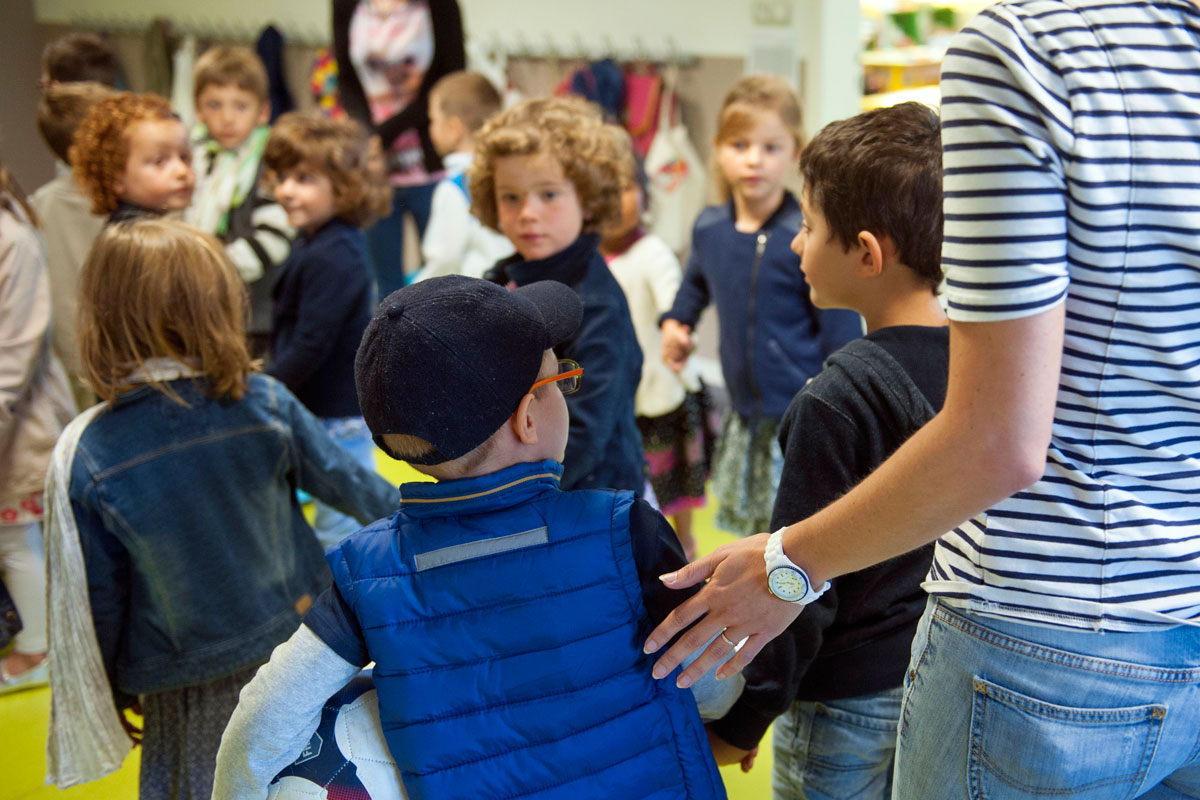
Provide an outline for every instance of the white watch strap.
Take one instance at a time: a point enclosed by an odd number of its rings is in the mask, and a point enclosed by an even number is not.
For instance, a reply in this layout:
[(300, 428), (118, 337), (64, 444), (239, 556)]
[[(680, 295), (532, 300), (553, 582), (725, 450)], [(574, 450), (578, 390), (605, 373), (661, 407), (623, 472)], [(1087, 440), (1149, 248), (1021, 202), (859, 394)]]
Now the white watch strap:
[(789, 559), (782, 547), (782, 536), (785, 528), (780, 528), (769, 536), (764, 553), (765, 566), (768, 574), (777, 567), (787, 567), (799, 571), (809, 582), (809, 591), (807, 595), (797, 602), (804, 604), (810, 603), (821, 597), (830, 587), (831, 583), (827, 581), (818, 590), (814, 587), (807, 571)]

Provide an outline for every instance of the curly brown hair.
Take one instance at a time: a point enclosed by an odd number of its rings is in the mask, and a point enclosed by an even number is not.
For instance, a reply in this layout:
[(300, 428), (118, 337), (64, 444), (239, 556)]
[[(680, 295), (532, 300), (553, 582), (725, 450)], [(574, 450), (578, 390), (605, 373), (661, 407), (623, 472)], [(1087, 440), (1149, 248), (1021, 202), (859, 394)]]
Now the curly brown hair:
[(510, 156), (522, 156), (546, 153), (557, 161), (576, 192), (584, 217), (583, 233), (593, 233), (609, 227), (620, 219), (620, 197), (625, 165), (612, 136), (606, 132), (599, 106), (577, 97), (552, 97), (526, 100), (491, 118), (477, 134), (474, 160), (467, 174), (472, 213), (486, 226), (498, 230), (498, 210), (495, 192), (495, 172), (497, 159)]
[[(97, 395), (108, 401), (133, 387), (128, 375), (151, 358), (171, 358), (195, 365), (204, 373), (211, 396), (241, 399), (248, 376), (256, 367), (248, 352), (244, 329), (248, 306), (245, 285), (217, 239), (177, 220), (144, 219), (105, 227), (93, 245), (81, 272), (79, 322), (80, 350), (86, 375)], [(175, 401), (182, 402), (166, 383), (153, 384)]]
[(266, 167), (265, 185), (270, 191), (284, 172), (302, 166), (325, 175), (332, 184), (336, 215), (360, 228), (390, 214), (392, 190), (388, 182), (385, 160), (377, 137), (369, 136), (367, 130), (356, 121), (348, 118), (332, 119), (317, 111), (307, 112), (290, 112), (280, 116), (272, 128), (263, 155), (263, 162)]
[(149, 120), (179, 120), (168, 101), (159, 95), (122, 92), (108, 97), (96, 103), (76, 131), (69, 153), (75, 179), (91, 202), (93, 214), (107, 214), (115, 210), (121, 202), (115, 191), (116, 183), (125, 170), (129, 158), (130, 144), (127, 132), (134, 123)]

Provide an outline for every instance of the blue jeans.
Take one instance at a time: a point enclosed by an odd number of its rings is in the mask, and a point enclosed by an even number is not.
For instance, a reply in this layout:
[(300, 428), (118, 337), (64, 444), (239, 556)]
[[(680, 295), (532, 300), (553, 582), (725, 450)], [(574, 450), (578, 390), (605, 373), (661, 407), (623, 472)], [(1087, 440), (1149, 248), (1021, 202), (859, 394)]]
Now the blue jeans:
[(395, 188), (393, 192), (393, 207), (390, 215), (379, 220), (365, 232), (370, 256), (376, 276), (380, 300), (405, 285), (404, 260), (404, 215), (412, 214), (419, 236), (423, 236), (429, 220), (433, 193), (437, 183), (430, 184)]
[(902, 693), (901, 686), (893, 689), (853, 698), (820, 702), (798, 701), (775, 721), (773, 731), (773, 752), (772, 797), (777, 800), (886, 800), (891, 794), (893, 760)]
[[(335, 442), (363, 466), (375, 471), (375, 445), (370, 431), (362, 417), (327, 418), (319, 420)], [(336, 510), (313, 497), (315, 515), (313, 528), (324, 549), (336, 544), (362, 527), (357, 520)]]
[(1200, 628), (1184, 626), (1153, 632), (1103, 634), (1050, 628), (991, 618), (952, 609), (931, 597), (914, 639), (898, 738), (894, 797), (903, 800), (966, 798), (1097, 800), (1101, 798), (1200, 798)]

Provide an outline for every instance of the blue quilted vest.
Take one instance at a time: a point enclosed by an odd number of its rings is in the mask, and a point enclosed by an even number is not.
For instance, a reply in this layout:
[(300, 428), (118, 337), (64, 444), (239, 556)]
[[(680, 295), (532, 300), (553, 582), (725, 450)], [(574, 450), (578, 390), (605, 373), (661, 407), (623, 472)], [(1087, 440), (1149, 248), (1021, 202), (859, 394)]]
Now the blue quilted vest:
[(725, 798), (725, 792), (691, 693), (675, 689), (673, 678), (653, 681), (650, 659), (640, 649), (648, 628), (629, 536), (630, 492), (558, 490), (562, 465), (547, 461), (517, 465), (480, 478), (403, 486), (401, 511), (348, 538), (329, 555), (337, 586), (359, 620), (372, 659), (385, 737), (413, 800), (460, 798), (605, 798)]

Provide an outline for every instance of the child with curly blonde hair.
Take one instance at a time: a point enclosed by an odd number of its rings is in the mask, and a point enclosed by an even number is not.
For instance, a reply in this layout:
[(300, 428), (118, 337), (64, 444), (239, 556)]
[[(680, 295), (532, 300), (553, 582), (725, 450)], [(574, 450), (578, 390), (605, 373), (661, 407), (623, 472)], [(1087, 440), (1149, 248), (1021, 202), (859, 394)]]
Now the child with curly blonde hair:
[[(280, 117), (273, 128), (263, 153), (267, 181), (298, 234), (288, 257), (279, 268), (272, 291), (271, 359), (266, 372), (282, 381), (319, 418), (336, 441), (370, 469), (374, 464), (374, 445), (360, 412), (354, 381), (354, 355), (376, 304), (376, 289), (362, 229), (389, 212), (391, 199), (382, 152), (363, 127), (350, 119), (332, 120), (318, 113), (291, 112)], [(325, 545), (333, 544), (359, 527), (355, 521), (318, 502), (315, 529)]]
[(605, 130), (599, 108), (580, 99), (563, 97), (527, 100), (492, 118), (478, 133), (475, 160), (468, 173), (472, 210), (482, 223), (507, 235), (517, 253), (497, 263), (486, 277), (496, 283), (522, 286), (538, 280), (555, 280), (572, 287), (583, 301), (583, 323), (574, 335), (556, 347), (558, 357), (578, 362), (588, 374), (579, 391), (569, 396), (570, 426), (562, 483), (564, 490), (590, 488), (629, 489), (640, 493), (645, 483), (642, 444), (634, 413), (634, 397), (640, 377), (642, 357), (624, 295), (598, 250), (600, 232), (619, 220), (623, 168), (622, 153)]
[(97, 102), (75, 133), (70, 152), (70, 159), (76, 180), (91, 202), (93, 214), (109, 214), (109, 223), (181, 211), (189, 206), (195, 182), (187, 130), (166, 100), (156, 95), (122, 92)]

